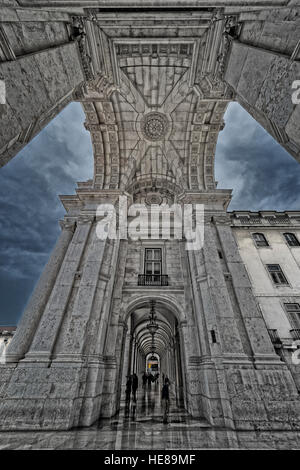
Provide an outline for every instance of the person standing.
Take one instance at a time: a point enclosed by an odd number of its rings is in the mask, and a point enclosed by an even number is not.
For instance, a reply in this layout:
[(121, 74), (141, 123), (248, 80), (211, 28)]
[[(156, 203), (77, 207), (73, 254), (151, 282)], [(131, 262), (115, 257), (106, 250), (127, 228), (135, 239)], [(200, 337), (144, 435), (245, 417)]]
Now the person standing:
[(144, 371), (144, 373), (142, 377), (143, 384), (143, 388), (146, 388), (147, 380), (147, 375)]
[(125, 393), (126, 399), (126, 406), (129, 406), (131, 393), (132, 387), (132, 379), (130, 375), (127, 376), (127, 377)]
[(163, 411), (163, 423), (166, 424), (168, 423), (169, 407), (169, 382), (168, 378), (166, 378), (163, 386), (161, 395)]
[(132, 377), (132, 387), (133, 397), (133, 401), (136, 402), (136, 394), (138, 387), (138, 378), (135, 372)]

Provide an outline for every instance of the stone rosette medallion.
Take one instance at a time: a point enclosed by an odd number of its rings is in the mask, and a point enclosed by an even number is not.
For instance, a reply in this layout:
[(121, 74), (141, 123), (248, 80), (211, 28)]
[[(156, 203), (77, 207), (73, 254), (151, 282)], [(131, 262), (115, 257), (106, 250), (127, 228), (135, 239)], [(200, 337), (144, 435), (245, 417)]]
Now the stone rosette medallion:
[(145, 203), (149, 205), (159, 205), (161, 204), (163, 200), (162, 196), (158, 193), (150, 193), (146, 196)]
[(141, 131), (144, 136), (147, 140), (154, 141), (158, 141), (163, 140), (168, 132), (169, 128), (169, 122), (167, 117), (165, 114), (158, 112), (151, 112), (144, 115), (142, 119), (140, 125)]

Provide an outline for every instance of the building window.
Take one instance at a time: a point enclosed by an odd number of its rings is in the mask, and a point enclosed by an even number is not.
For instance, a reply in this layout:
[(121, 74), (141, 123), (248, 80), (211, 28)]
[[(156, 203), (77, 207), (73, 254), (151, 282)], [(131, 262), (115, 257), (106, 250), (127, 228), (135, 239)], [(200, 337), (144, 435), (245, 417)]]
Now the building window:
[(145, 275), (156, 275), (160, 276), (162, 273), (162, 252), (161, 248), (146, 248), (145, 251), (145, 262), (144, 271)]
[(284, 303), (284, 306), (291, 325), (293, 329), (299, 329), (300, 327), (300, 304), (298, 303)]
[(266, 266), (271, 276), (274, 283), (274, 284), (278, 285), (279, 284), (288, 284), (287, 280), (285, 276), (282, 271), (281, 267), (279, 265), (275, 264), (271, 264)]
[(291, 233), (285, 233), (283, 234), (288, 245), (291, 246), (295, 247), (296, 246), (300, 246), (300, 244), (295, 234)]
[(263, 233), (255, 233), (252, 235), (254, 240), (257, 247), (262, 247), (269, 246), (268, 242), (267, 242), (266, 238)]
[(162, 273), (162, 248), (145, 248), (144, 269), (144, 274), (138, 274), (138, 286), (168, 286), (168, 275)]

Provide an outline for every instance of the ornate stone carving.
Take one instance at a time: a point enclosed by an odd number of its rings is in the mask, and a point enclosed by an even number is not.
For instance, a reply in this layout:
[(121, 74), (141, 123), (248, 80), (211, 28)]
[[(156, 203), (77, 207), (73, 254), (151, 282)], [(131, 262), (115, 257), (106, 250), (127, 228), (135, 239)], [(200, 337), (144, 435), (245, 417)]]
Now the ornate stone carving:
[(82, 63), (84, 73), (86, 80), (94, 80), (94, 74), (91, 63), (91, 57), (89, 56), (87, 43), (86, 42), (86, 30), (85, 25), (86, 19), (80, 16), (73, 16), (71, 25), (72, 27), (72, 32), (71, 39), (78, 42), (78, 45)]
[(225, 70), (228, 58), (229, 51), (231, 43), (233, 39), (237, 39), (240, 33), (241, 28), (241, 24), (237, 22), (236, 17), (232, 16), (226, 16), (225, 19), (225, 24), (223, 34), (222, 48), (221, 52), (218, 57), (219, 66), (216, 77), (222, 80), (224, 77)]
[(155, 112), (150, 112), (143, 117), (141, 121), (141, 130), (146, 139), (152, 141), (156, 141), (163, 140), (169, 129), (169, 122), (167, 117), (163, 113)]
[(90, 223), (93, 223), (94, 219), (95, 221), (95, 216), (86, 214), (80, 214), (77, 220), (78, 225), (82, 225)]
[(75, 227), (75, 223), (74, 221), (66, 220), (60, 220), (59, 223), (62, 230), (68, 230), (74, 232)]
[(145, 202), (149, 205), (156, 204), (156, 205), (160, 205), (161, 204), (163, 200), (161, 195), (158, 193), (149, 193), (146, 197), (146, 198)]

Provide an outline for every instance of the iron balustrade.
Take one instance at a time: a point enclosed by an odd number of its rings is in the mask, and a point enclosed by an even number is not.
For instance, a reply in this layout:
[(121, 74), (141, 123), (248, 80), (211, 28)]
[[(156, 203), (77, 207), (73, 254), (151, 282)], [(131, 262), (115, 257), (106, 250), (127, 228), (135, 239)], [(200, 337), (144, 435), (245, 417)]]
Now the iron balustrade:
[(152, 275), (145, 274), (141, 274), (139, 275), (138, 276), (138, 286), (168, 286), (168, 275), (162, 275), (150, 274)]

